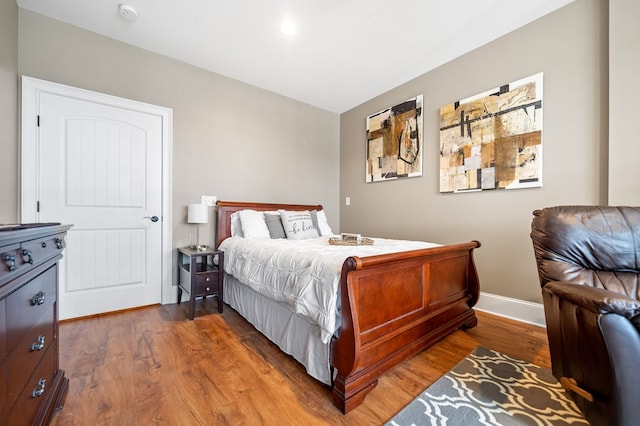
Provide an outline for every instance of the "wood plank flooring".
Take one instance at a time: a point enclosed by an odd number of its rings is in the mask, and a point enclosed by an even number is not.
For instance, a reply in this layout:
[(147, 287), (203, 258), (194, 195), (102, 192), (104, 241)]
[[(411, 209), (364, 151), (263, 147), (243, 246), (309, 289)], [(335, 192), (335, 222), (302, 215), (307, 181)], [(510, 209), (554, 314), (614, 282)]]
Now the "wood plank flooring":
[(425, 351), (384, 374), (362, 405), (345, 416), (332, 405), (330, 388), (305, 375), (304, 368), (270, 342), (227, 305), (223, 313), (218, 315), (215, 300), (197, 301), (196, 317), (192, 322), (186, 319), (188, 304), (156, 306), (62, 323), (60, 327), (60, 363), (71, 383), (65, 406), (53, 419), (52, 425), (349, 425), (374, 425), (384, 423), (422, 391), (479, 345), (549, 368), (550, 362), (545, 329), (484, 313), (478, 311), (479, 325), (473, 329), (456, 332)]

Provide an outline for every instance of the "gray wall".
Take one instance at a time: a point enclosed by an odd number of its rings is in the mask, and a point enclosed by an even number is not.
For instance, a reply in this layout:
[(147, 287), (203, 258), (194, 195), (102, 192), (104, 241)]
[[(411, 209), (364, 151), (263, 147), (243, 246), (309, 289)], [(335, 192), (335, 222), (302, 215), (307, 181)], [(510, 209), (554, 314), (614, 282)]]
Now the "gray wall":
[[(482, 291), (523, 300), (540, 302), (540, 290), (529, 236), (532, 210), (543, 207), (560, 204), (598, 204), (607, 202), (607, 157), (606, 152), (607, 128), (607, 3), (599, 0), (580, 0), (350, 110), (341, 116), (341, 227), (344, 232), (451, 243), (475, 239), (483, 243), (476, 256)], [(439, 107), (539, 72), (544, 72), (543, 188), (487, 191), (461, 194), (439, 194)], [(423, 177), (364, 184), (365, 146), (365, 121), (367, 116), (418, 94), (424, 94), (424, 168)], [(345, 196), (351, 196), (351, 206), (344, 206)]]
[(640, 97), (640, 87), (637, 80), (640, 73), (640, 56), (639, 52), (640, 40), (640, 3), (636, 0), (610, 0), (610, 10), (609, 69), (610, 69), (609, 88), (610, 99), (609, 114), (610, 131), (609, 136), (609, 204), (614, 205), (640, 205), (640, 181), (638, 174), (640, 155), (640, 140), (636, 127), (638, 121), (637, 102)]
[(0, 201), (0, 223), (15, 223), (18, 217), (18, 112), (17, 72), (18, 66), (18, 8), (15, 0), (0, 0), (0, 180), (1, 184)]
[[(324, 205), (331, 225), (337, 229), (339, 225), (339, 116), (335, 114), (245, 84), (78, 28), (20, 8), (19, 15), (19, 73), (25, 75), (166, 107), (173, 109), (173, 246), (183, 246), (191, 243), (193, 232), (186, 223), (186, 204), (200, 201), (200, 195), (214, 195), (223, 200), (264, 201), (299, 203), (320, 203)], [(200, 242), (213, 242), (213, 222), (200, 227)]]

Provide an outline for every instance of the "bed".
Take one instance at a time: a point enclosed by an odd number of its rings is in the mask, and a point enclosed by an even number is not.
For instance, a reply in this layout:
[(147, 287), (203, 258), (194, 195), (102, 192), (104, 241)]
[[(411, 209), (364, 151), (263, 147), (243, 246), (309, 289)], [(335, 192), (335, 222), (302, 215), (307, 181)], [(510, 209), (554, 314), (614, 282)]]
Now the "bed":
[[(248, 256), (240, 251), (250, 243), (239, 237), (232, 237), (232, 222), (236, 222), (239, 211), (276, 212), (283, 210), (289, 212), (323, 211), (321, 205), (278, 204), (217, 201), (216, 245), (225, 250), (225, 285), (224, 300), (284, 351), (303, 364), (310, 375), (332, 387), (333, 402), (344, 414), (356, 408), (376, 385), (379, 377), (386, 371), (423, 350), (458, 329), (474, 327), (478, 322), (473, 309), (479, 294), (479, 283), (472, 252), (481, 245), (478, 241), (447, 245), (429, 244), (403, 251), (361, 256), (350, 254), (358, 252), (357, 247), (343, 246), (343, 261), (338, 265), (333, 324), (329, 315), (324, 315), (325, 322), (322, 326), (285, 301), (271, 297), (260, 287), (250, 286), (239, 272), (240, 268), (229, 265), (229, 258), (243, 259)], [(304, 244), (324, 244), (323, 252), (336, 253), (339, 249), (329, 244), (326, 235)], [(376, 240), (374, 244), (384, 245), (395, 240)], [(259, 250), (269, 251), (273, 241), (262, 241), (268, 246)], [(328, 338), (326, 329), (335, 327)], [(252, 270), (260, 262), (251, 262)]]

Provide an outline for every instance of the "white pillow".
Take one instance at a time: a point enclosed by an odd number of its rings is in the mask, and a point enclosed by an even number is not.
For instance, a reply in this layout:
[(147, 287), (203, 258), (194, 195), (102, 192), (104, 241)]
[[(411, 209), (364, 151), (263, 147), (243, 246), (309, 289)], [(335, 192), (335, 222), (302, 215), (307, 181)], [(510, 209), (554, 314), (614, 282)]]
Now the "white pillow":
[(270, 234), (262, 212), (251, 210), (242, 210), (239, 212), (240, 216), (240, 221), (242, 225), (242, 231), (245, 238), (270, 239)]
[(316, 214), (317, 214), (317, 220), (320, 233), (321, 236), (329, 236), (334, 235), (328, 223), (328, 221), (325, 213), (323, 210), (319, 210)]
[(232, 238), (233, 236), (244, 237), (242, 230), (242, 225), (240, 221), (240, 216), (239, 212), (235, 212), (230, 215), (231, 222), (230, 231), (231, 229), (231, 234)]
[(287, 239), (303, 239), (317, 237), (319, 236), (318, 232), (313, 225), (313, 222), (309, 211), (291, 211), (279, 210)]

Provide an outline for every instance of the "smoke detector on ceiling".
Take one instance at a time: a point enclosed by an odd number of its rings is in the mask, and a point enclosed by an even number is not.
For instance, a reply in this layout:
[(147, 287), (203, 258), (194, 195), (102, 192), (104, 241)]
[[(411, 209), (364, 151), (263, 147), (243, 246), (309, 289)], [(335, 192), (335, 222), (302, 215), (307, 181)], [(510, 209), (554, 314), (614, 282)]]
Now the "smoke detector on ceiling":
[(138, 12), (137, 11), (133, 6), (124, 4), (120, 4), (122, 5), (119, 5), (119, 14), (124, 18), (128, 20), (132, 21), (136, 20), (138, 16)]

